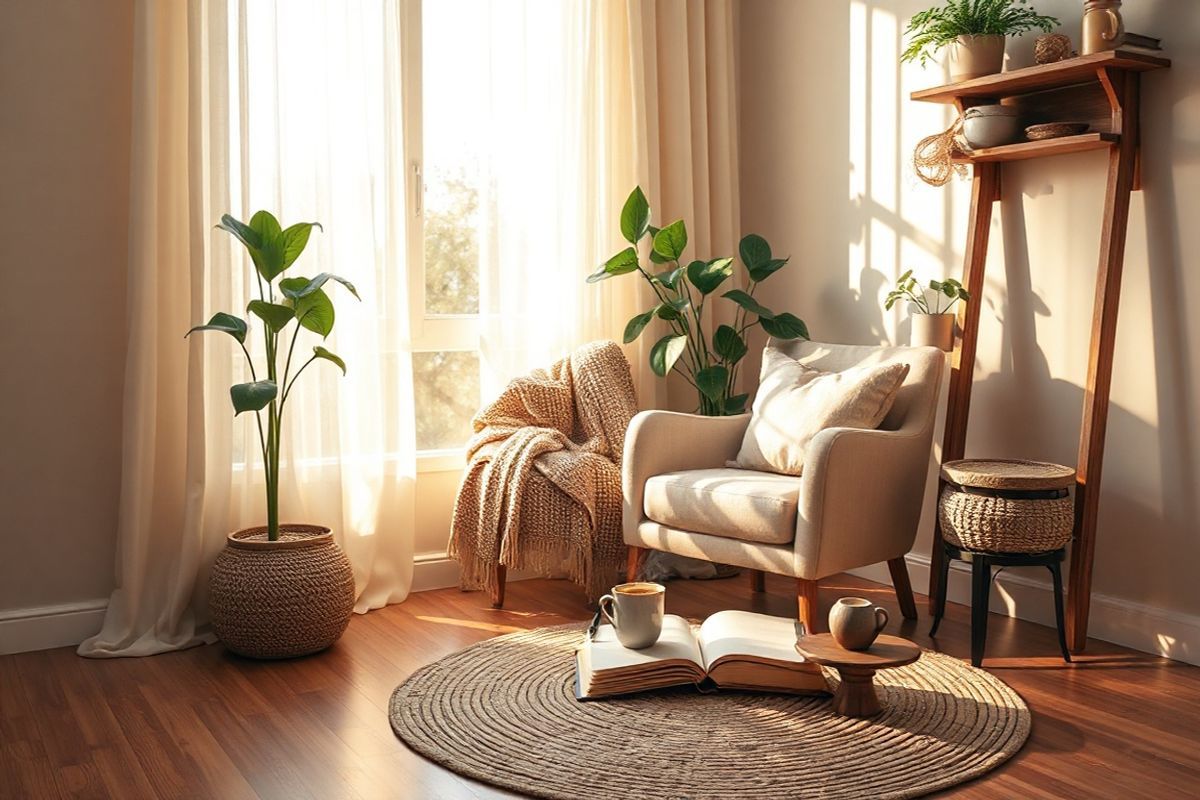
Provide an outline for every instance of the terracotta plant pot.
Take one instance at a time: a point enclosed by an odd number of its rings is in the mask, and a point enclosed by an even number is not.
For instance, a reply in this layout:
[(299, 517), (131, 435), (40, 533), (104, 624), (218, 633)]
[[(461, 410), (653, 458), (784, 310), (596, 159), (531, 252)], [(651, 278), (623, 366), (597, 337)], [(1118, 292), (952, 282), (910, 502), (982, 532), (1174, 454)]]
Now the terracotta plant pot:
[(914, 314), (911, 318), (911, 331), (910, 342), (911, 346), (932, 346), (948, 352), (954, 349), (954, 328), (956, 316), (952, 314), (946, 314)]
[(282, 523), (279, 540), (268, 542), (265, 527), (248, 528), (230, 534), (210, 574), (210, 605), (214, 632), (229, 650), (243, 656), (266, 659), (297, 657), (328, 649), (342, 634), (350, 621), (355, 599), (354, 577), (348, 559), (335, 542), (328, 527)]
[(957, 82), (1001, 72), (1005, 50), (1005, 36), (1000, 34), (988, 34), (984, 35), (962, 35), (948, 47), (948, 55), (951, 80)]

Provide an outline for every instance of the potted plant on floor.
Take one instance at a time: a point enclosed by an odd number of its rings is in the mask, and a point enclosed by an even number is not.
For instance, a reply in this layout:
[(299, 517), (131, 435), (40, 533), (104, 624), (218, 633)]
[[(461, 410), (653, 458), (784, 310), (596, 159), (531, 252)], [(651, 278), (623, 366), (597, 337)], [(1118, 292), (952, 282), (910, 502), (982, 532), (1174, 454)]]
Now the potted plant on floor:
[(1028, 0), (946, 0), (945, 5), (914, 14), (905, 32), (910, 37), (908, 46), (901, 56), (901, 62), (919, 61), (924, 66), (937, 50), (948, 48), (951, 80), (957, 82), (1000, 72), (1002, 68), (1006, 35), (1017, 35), (1034, 30), (1047, 32), (1060, 23), (1056, 18), (1039, 14), (1027, 5)]
[(958, 302), (970, 300), (970, 295), (956, 279), (948, 278), (941, 281), (931, 280), (927, 287), (922, 287), (912, 276), (912, 270), (908, 270), (897, 279), (896, 287), (886, 296), (885, 309), (890, 311), (897, 302), (907, 301), (913, 310), (911, 318), (911, 346), (933, 346), (948, 352), (953, 350), (955, 314), (951, 311)]
[[(720, 295), (737, 306), (732, 325), (722, 324), (709, 337), (701, 322), (709, 297), (733, 274), (734, 257), (694, 260), (684, 266), (683, 254), (689, 240), (684, 220), (678, 220), (660, 229), (650, 224), (650, 205), (639, 186), (629, 195), (620, 215), (621, 233), (630, 245), (606, 261), (586, 281), (593, 283), (620, 275), (636, 272), (651, 285), (658, 303), (629, 320), (624, 331), (624, 343), (632, 343), (655, 318), (665, 321), (670, 332), (660, 338), (650, 350), (649, 362), (653, 372), (662, 377), (675, 370), (698, 392), (698, 414), (713, 416), (744, 414), (749, 394), (735, 393), (739, 363), (749, 350), (744, 338), (746, 331), (758, 324), (772, 337), (785, 340), (809, 337), (805, 322), (789, 312), (775, 312), (758, 302), (754, 296), (757, 286), (787, 264), (790, 258), (775, 258), (766, 239), (753, 233), (742, 238), (738, 251), (748, 276), (747, 290), (731, 289)], [(646, 235), (650, 237), (649, 261), (663, 270), (653, 275), (641, 264), (637, 246)]]
[[(246, 345), (248, 325), (245, 319), (223, 312), (189, 331), (221, 331), (236, 340), (245, 356), (252, 381), (231, 386), (230, 395), (235, 415), (252, 412), (256, 420), (265, 480), (267, 525), (231, 532), (210, 573), (210, 602), (214, 632), (233, 653), (259, 658), (297, 657), (325, 649), (337, 641), (349, 622), (356, 594), (351, 566), (326, 526), (280, 523), (279, 478), (284, 409), (299, 376), (316, 361), (330, 362), (346, 372), (344, 360), (318, 344), (301, 364), (295, 348), (302, 329), (327, 338), (335, 320), (333, 303), (323, 288), (332, 281), (342, 285), (358, 298), (355, 287), (343, 278), (323, 272), (315, 277), (282, 277), (304, 251), (315, 223), (301, 222), (285, 228), (268, 211), (258, 211), (247, 225), (225, 214), (217, 227), (230, 233), (244, 245), (255, 268), (259, 295), (246, 309), (261, 321), (266, 373), (260, 375)], [(290, 327), (290, 343), (284, 340)]]

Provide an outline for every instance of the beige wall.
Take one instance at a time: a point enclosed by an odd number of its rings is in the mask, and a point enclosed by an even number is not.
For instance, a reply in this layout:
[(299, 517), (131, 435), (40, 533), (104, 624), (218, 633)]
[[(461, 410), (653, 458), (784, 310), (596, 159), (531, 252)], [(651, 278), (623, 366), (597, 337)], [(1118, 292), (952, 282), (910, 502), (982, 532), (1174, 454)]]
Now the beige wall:
[(0, 559), (0, 610), (104, 598), (112, 588), (120, 453), (130, 135), (132, 1), (13, 0), (0, 9), (0, 285), (0, 369), (3, 375), (0, 410), (4, 433), (0, 462), (0, 506), (3, 510), (3, 555)]
[[(947, 109), (909, 102), (909, 91), (944, 82), (941, 67), (896, 66), (900, 37), (909, 16), (931, 0), (852, 0), (845, 2), (746, 0), (740, 5), (741, 189), (743, 230), (756, 230), (793, 257), (792, 267), (771, 280), (768, 306), (793, 309), (808, 321), (814, 338), (845, 342), (908, 342), (906, 313), (882, 311), (881, 299), (898, 274), (911, 267), (924, 278), (961, 274), (969, 185), (935, 188), (919, 183), (909, 166), (914, 143), (949, 124)], [(1144, 0), (1124, 7), (1128, 29), (1165, 38), (1174, 69), (1148, 75), (1143, 80), (1144, 192), (1135, 196), (1131, 212), (1102, 492), (1094, 590), (1117, 598), (1189, 615), (1200, 614), (1196, 573), (1200, 555), (1200, 341), (1200, 182), (1200, 16), (1192, 0)], [(1104, 189), (1105, 155), (1087, 153), (1004, 166), (1002, 209), (993, 220), (967, 456), (1010, 456), (1075, 463)], [(1078, 33), (1079, 0), (1035, 0), (1039, 10), (1059, 16), (1069, 36)], [(1010, 64), (1031, 63), (1029, 42), (1009, 42)], [(916, 551), (928, 553), (931, 495)]]

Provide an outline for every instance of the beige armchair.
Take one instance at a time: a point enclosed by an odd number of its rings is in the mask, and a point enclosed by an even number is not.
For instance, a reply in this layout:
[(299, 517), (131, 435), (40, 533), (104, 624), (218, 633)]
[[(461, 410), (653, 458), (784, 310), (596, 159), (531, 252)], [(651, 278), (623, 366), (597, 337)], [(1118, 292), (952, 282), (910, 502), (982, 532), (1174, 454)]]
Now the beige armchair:
[(851, 346), (798, 341), (775, 345), (807, 366), (826, 371), (898, 361), (911, 365), (892, 409), (878, 430), (831, 428), (818, 433), (806, 451), (803, 475), (796, 477), (726, 467), (739, 450), (750, 415), (720, 418), (651, 410), (634, 416), (627, 434), (622, 469), (624, 542), (628, 545), (628, 579), (635, 580), (647, 551), (651, 549), (749, 568), (755, 589), (762, 591), (764, 571), (797, 579), (798, 616), (812, 632), (827, 627), (817, 619), (817, 582), (844, 570), (887, 561), (904, 617), (917, 618), (904, 557), (913, 545), (920, 518), (943, 365), (943, 352), (934, 348)]

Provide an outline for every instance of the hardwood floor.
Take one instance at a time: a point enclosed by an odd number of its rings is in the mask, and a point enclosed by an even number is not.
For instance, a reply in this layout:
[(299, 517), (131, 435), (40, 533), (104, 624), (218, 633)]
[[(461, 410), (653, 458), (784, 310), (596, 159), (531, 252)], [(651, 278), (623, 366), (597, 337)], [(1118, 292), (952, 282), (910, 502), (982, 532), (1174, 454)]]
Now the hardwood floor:
[[(590, 617), (576, 589), (566, 582), (537, 580), (510, 583), (504, 610), (494, 610), (486, 594), (443, 590), (413, 595), (407, 602), (354, 619), (341, 643), (322, 655), (290, 662), (260, 663), (231, 656), (218, 645), (148, 658), (100, 661), (78, 658), (70, 648), (0, 657), (0, 798), (114, 797), (119, 798), (488, 798), (513, 796), (447, 772), (412, 753), (391, 734), (385, 709), (392, 689), (418, 667), (476, 641), (505, 632)], [(1093, 641), (1074, 666), (1062, 663), (1052, 629), (993, 615), (985, 667), (1016, 689), (1034, 710), (1033, 734), (1020, 755), (990, 775), (941, 795), (966, 798), (1186, 798), (1200, 793), (1200, 669)], [(670, 584), (667, 611), (700, 617), (727, 606), (792, 616), (795, 602), (793, 581), (768, 575), (765, 594), (753, 594), (746, 578)], [(890, 631), (965, 659), (969, 650), (968, 609), (950, 603), (936, 642), (927, 637), (929, 617), (903, 622), (890, 588), (845, 576), (821, 585), (821, 614), (835, 598), (851, 593), (870, 597), (891, 611)]]

